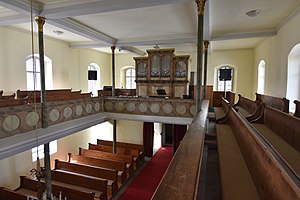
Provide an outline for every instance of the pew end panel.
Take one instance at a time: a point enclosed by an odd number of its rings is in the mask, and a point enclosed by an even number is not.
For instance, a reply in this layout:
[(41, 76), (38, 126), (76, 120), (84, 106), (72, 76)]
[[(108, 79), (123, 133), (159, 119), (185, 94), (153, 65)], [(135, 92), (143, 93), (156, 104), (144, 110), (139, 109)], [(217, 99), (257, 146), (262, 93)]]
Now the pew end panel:
[(295, 111), (294, 116), (300, 118), (300, 102), (298, 100), (294, 100), (295, 106)]

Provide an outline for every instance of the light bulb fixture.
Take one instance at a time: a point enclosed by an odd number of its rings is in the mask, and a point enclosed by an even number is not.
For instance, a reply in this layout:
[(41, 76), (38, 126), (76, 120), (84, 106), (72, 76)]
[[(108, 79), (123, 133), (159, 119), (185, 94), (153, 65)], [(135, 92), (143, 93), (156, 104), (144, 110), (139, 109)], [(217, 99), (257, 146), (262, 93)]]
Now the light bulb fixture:
[(53, 33), (57, 35), (61, 35), (65, 32), (58, 30), (53, 30)]
[(252, 10), (245, 13), (248, 17), (256, 17), (257, 16), (262, 12), (258, 9), (254, 9), (256, 10)]

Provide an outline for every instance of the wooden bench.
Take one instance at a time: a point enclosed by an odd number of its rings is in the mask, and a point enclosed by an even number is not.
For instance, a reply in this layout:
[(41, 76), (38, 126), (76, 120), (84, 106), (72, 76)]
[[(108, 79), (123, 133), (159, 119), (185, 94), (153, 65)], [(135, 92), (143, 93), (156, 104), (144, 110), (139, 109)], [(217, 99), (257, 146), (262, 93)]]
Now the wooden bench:
[(215, 118), (217, 123), (219, 123), (219, 122), (224, 120), (227, 117), (229, 109), (228, 108), (228, 107), (230, 104), (226, 99), (222, 97), (221, 100), (221, 107), (214, 107)]
[(25, 99), (2, 99), (4, 100), (0, 100), (0, 107), (16, 106), (25, 105), (27, 104), (27, 100)]
[(255, 93), (256, 97), (256, 101), (261, 102), (271, 107), (279, 110), (286, 113), (289, 113), (289, 100), (285, 98), (281, 98), (267, 95), (263, 95), (261, 94)]
[(229, 124), (216, 124), (216, 128), (218, 149), (219, 160), (220, 174), (222, 197), (223, 200), (251, 200), (260, 199), (254, 183), (253, 181), (245, 160)]
[(91, 150), (80, 148), (79, 149), (79, 155), (81, 155), (89, 157), (99, 158), (107, 160), (117, 161), (126, 163), (126, 174), (128, 177), (132, 174), (134, 169), (133, 167), (134, 165), (133, 156), (128, 155), (112, 154), (114, 153), (103, 152), (95, 150)]
[(0, 96), (0, 100), (8, 100), (15, 99), (15, 93), (11, 94), (13, 95), (5, 95), (1, 94)]
[(53, 184), (65, 187), (71, 188), (75, 190), (79, 190), (87, 192), (93, 192), (95, 193), (95, 197), (100, 199), (101, 200), (106, 200), (108, 199), (107, 190), (107, 183), (108, 181), (103, 179), (86, 175), (79, 174), (77, 173), (69, 172), (58, 170), (51, 170), (51, 176), (52, 182)]
[[(94, 200), (95, 194), (94, 192), (86, 192), (79, 190), (75, 190), (71, 188), (60, 186), (52, 183), (52, 192), (55, 197), (59, 197), (59, 196), (61, 192), (62, 198), (63, 200), (65, 196), (67, 199), (78, 200)], [(35, 196), (37, 196), (38, 188), (38, 181), (34, 179), (28, 177), (22, 176), (20, 176), (20, 185), (16, 190), (16, 192), (24, 195), (29, 194)], [(45, 191), (45, 182), (41, 179), (40, 186), (42, 191)]]
[[(224, 98), (224, 91), (213, 91), (213, 107), (220, 107), (222, 99), (223, 96)], [(230, 91), (226, 91), (226, 98), (231, 105), (233, 105), (235, 101), (235, 93), (234, 93)]]
[[(235, 139), (246, 163), (259, 195), (260, 199), (300, 199), (300, 180), (298, 176), (281, 157), (270, 143), (246, 120), (232, 108), (229, 110), (229, 117), (227, 122), (230, 126), (229, 132), (234, 134)], [(220, 157), (222, 152), (231, 150), (228, 146), (226, 149), (220, 150), (219, 149)], [(234, 164), (235, 160), (226, 160), (227, 164)], [(222, 187), (222, 193), (230, 190)], [(235, 181), (228, 180), (228, 184), (234, 184)], [(235, 188), (236, 193), (239, 193), (240, 188)], [(221, 130), (228, 131), (228, 127), (223, 129), (221, 126)], [(223, 196), (238, 195), (234, 193), (230, 194)], [(244, 187), (243, 185), (233, 186), (236, 187)], [(237, 199), (232, 196), (229, 199)], [(239, 169), (235, 169), (237, 174)], [(223, 167), (221, 163), (219, 167)], [(243, 179), (242, 175), (239, 179)], [(241, 200), (245, 198), (237, 198)], [(220, 126), (217, 131), (220, 131)], [(223, 162), (224, 164), (225, 158)], [(228, 185), (224, 187), (230, 186)]]
[[(134, 157), (134, 162), (135, 166), (134, 166), (136, 170), (141, 164), (141, 161), (139, 157), (140, 153), (140, 151), (135, 149), (130, 149), (122, 147), (116, 147), (116, 152), (117, 154), (126, 155), (130, 155)], [(89, 143), (89, 145), (88, 149), (91, 150), (95, 150), (102, 151), (106, 152), (113, 153), (113, 147), (111, 146), (97, 144), (93, 144)]]
[(76, 155), (72, 155), (70, 152), (68, 155), (68, 162), (72, 163), (76, 163), (81, 164), (105, 168), (118, 171), (118, 178), (120, 185), (125, 183), (126, 179), (126, 163), (117, 161), (106, 160), (98, 158), (93, 158), (84, 156)]
[(300, 118), (300, 102), (298, 100), (294, 100), (294, 102), (296, 106), (294, 107), (296, 107), (295, 111), (294, 116)]
[(3, 200), (37, 200), (39, 199), (33, 196), (20, 194), (18, 192), (8, 189), (9, 188), (0, 187), (0, 199)]
[(115, 170), (110, 170), (102, 168), (84, 165), (73, 163), (66, 162), (56, 159), (55, 162), (55, 170), (66, 171), (73, 172), (86, 175), (100, 178), (105, 179), (107, 180), (108, 190), (108, 197), (112, 197), (118, 190), (118, 182), (117, 171)]
[(245, 117), (251, 116), (250, 115), (255, 113), (258, 108), (256, 102), (249, 99), (238, 94), (238, 96), (239, 98), (237, 103), (233, 105), (234, 108)]
[[(141, 158), (139, 158), (142, 162), (144, 159), (144, 146), (140, 144), (127, 143), (123, 142), (116, 142), (116, 146), (119, 147), (121, 147), (127, 149), (131, 149), (138, 150), (140, 153), (139, 157)], [(97, 139), (97, 144), (101, 145), (112, 146), (113, 146), (113, 141), (110, 141)]]

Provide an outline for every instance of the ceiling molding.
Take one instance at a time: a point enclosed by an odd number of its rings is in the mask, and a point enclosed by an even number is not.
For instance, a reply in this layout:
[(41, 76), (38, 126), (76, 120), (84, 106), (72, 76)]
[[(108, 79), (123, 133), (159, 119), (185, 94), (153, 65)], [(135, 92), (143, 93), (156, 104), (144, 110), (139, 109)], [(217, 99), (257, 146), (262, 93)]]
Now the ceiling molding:
[(111, 0), (107, 1), (86, 2), (74, 5), (69, 5), (65, 3), (57, 4), (56, 8), (47, 8), (47, 4), (41, 14), (41, 15), (47, 18), (54, 18), (52, 19), (59, 18), (72, 17), (90, 14), (96, 14), (108, 12), (113, 12), (121, 10), (127, 10), (132, 9), (143, 8), (153, 6), (157, 6), (169, 4), (179, 3), (190, 2), (190, 0)]
[(50, 22), (49, 23), (58, 27), (69, 31), (80, 35), (96, 41), (100, 41), (107, 44), (114, 45), (117, 41), (116, 39), (105, 34), (92, 28), (85, 25), (71, 18), (65, 18), (63, 19), (49, 19)]
[(30, 22), (30, 16), (26, 15), (28, 16), (21, 14), (16, 14), (18, 15), (14, 15), (2, 17), (0, 19), (0, 26), (12, 25), (17, 24), (23, 23)]
[[(29, 1), (11, 0), (0, 0), (0, 5), (11, 10), (23, 13), (24, 14), (30, 14), (31, 12), (31, 7)], [(33, 15), (39, 15), (40, 11), (40, 9), (42, 6), (36, 2), (34, 2), (32, 11)]]
[(147, 54), (146, 52), (132, 46), (120, 46), (119, 49), (125, 51), (141, 56), (145, 56)]
[(292, 20), (294, 18), (300, 14), (300, 7), (298, 8), (292, 13), (282, 21), (280, 22), (276, 28), (278, 32), (285, 24), (286, 24)]
[(259, 37), (271, 37), (277, 35), (277, 31), (275, 30), (264, 30), (266, 31), (252, 32), (246, 32), (234, 33), (226, 34), (212, 35), (210, 40), (213, 41), (227, 40), (236, 39), (256, 38)]

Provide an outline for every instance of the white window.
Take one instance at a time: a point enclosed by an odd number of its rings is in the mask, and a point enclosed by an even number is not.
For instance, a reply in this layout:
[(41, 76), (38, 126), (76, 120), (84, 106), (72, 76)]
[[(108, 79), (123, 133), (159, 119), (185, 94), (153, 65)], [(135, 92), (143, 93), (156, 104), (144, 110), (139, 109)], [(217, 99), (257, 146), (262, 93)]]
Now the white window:
[(27, 85), (27, 90), (39, 90), (41, 89), (40, 72), (40, 62), (38, 58), (36, 57), (32, 58), (32, 57), (26, 60), (26, 67)]
[(126, 89), (134, 89), (136, 88), (135, 75), (135, 69), (133, 68), (128, 68), (125, 73), (126, 83)]
[[(32, 149), (32, 162), (35, 162), (37, 159), (37, 155), (39, 156), (39, 160), (40, 159), (44, 158), (44, 145), (39, 145), (39, 146)], [(49, 142), (49, 147), (50, 155), (51, 155), (57, 152), (57, 140), (56, 140)]]
[(100, 88), (100, 68), (97, 64), (93, 63), (91, 63), (88, 67), (88, 91), (91, 92), (92, 92), (92, 96), (98, 96), (98, 91)]
[[(224, 89), (227, 91), (232, 91), (233, 87), (232, 82), (233, 84), (233, 76), (234, 72), (233, 68), (229, 67), (225, 66), (227, 67), (223, 67), (219, 69), (218, 68), (217, 77), (217, 90), (220, 91), (224, 91)], [(224, 81), (219, 78), (221, 74), (221, 70), (223, 69), (231, 69), (231, 79), (229, 80)]]
[(258, 78), (257, 93), (262, 94), (264, 94), (265, 78), (265, 62), (266, 61), (262, 60), (259, 62), (258, 69)]

